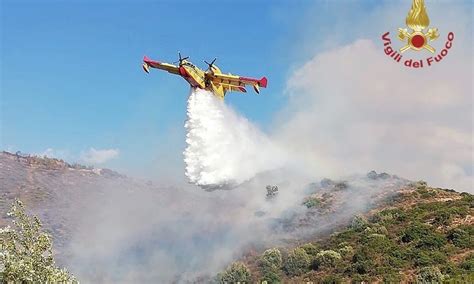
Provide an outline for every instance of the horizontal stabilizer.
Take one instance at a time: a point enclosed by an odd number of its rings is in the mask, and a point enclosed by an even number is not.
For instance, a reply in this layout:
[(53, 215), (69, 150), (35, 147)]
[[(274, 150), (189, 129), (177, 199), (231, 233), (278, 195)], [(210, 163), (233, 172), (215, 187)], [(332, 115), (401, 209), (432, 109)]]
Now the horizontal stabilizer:
[(148, 73), (149, 73), (149, 65), (147, 63), (143, 63), (142, 67), (145, 72)]
[(259, 94), (260, 93), (259, 88), (259, 84), (255, 84), (253, 87), (256, 93)]

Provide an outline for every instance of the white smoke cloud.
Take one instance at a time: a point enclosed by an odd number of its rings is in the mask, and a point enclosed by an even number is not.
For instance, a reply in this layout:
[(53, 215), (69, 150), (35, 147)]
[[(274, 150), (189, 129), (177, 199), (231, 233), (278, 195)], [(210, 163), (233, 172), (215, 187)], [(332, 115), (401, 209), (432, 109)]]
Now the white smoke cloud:
[(102, 164), (115, 158), (119, 156), (119, 150), (117, 149), (100, 149), (90, 148), (90, 149), (81, 153), (80, 159), (85, 162), (87, 163), (94, 164)]
[(252, 178), (255, 174), (281, 167), (285, 159), (284, 154), (269, 138), (246, 119), (237, 114), (221, 100), (208, 91), (197, 89), (192, 91), (189, 97), (187, 113), (188, 117), (185, 127), (187, 131), (186, 138), (187, 147), (184, 153), (184, 159), (186, 166), (186, 175), (191, 182), (203, 186), (233, 185), (241, 183)]
[[(291, 115), (286, 114), (285, 121), (277, 131), (278, 138), (308, 167), (320, 174), (331, 176), (345, 175), (372, 169), (391, 172), (410, 179), (424, 179), (436, 186), (472, 191), (473, 178), (472, 171), (473, 136), (472, 127), (472, 53), (466, 52), (460, 39), (444, 60), (436, 66), (419, 70), (412, 70), (394, 62), (384, 54), (382, 45), (377, 46), (372, 40), (358, 40), (352, 43), (318, 54), (294, 72), (289, 80), (288, 89), (291, 96)], [(459, 32), (457, 38), (464, 38)]]

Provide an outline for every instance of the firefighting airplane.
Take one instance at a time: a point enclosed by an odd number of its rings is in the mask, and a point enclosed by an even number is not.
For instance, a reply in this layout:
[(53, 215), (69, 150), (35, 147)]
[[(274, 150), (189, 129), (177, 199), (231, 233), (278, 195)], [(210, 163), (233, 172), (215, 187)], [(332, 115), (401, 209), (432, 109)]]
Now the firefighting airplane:
[(149, 73), (150, 67), (164, 70), (173, 74), (179, 75), (185, 79), (192, 87), (204, 89), (211, 91), (219, 98), (223, 99), (227, 91), (246, 92), (245, 85), (252, 85), (258, 95), (260, 91), (259, 87), (266, 88), (267, 84), (267, 79), (264, 77), (257, 79), (242, 77), (230, 74), (223, 74), (219, 68), (214, 64), (216, 60), (215, 58), (211, 63), (204, 61), (208, 65), (208, 69), (204, 71), (194, 65), (189, 60), (188, 62), (189, 57), (182, 58), (179, 52), (179, 64), (178, 66), (171, 64), (154, 61), (145, 56), (143, 60), (143, 70), (147, 73)]

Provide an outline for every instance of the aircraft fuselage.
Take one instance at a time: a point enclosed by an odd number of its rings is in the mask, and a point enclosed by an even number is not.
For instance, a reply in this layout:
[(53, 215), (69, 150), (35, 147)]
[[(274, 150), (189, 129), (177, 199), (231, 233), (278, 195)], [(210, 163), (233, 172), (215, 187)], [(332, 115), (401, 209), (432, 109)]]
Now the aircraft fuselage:
[(150, 70), (150, 67), (164, 70), (170, 73), (178, 75), (182, 77), (194, 88), (199, 88), (209, 90), (216, 96), (223, 99), (227, 91), (246, 92), (245, 85), (251, 85), (254, 89), (258, 94), (260, 86), (264, 88), (267, 86), (267, 79), (264, 77), (257, 79), (229, 74), (223, 74), (219, 68), (214, 63), (216, 59), (209, 63), (205, 61), (209, 66), (208, 70), (204, 71), (187, 60), (189, 57), (182, 58), (179, 52), (179, 65), (177, 66), (172, 64), (155, 61), (150, 59), (145, 56), (143, 60), (142, 68), (148, 74)]

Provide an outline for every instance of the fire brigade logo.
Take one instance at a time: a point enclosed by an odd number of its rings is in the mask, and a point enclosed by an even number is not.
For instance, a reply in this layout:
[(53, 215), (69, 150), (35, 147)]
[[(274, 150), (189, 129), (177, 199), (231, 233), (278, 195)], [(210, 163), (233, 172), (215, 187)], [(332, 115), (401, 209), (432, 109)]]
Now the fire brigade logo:
[(411, 33), (407, 28), (399, 28), (398, 38), (402, 41), (406, 42), (406, 45), (401, 48), (400, 51), (402, 53), (410, 49), (418, 51), (422, 49), (426, 49), (432, 53), (436, 50), (427, 43), (435, 40), (439, 37), (438, 28), (429, 28), (425, 34), (424, 30), (429, 26), (430, 21), (425, 7), (424, 0), (413, 0), (412, 6), (406, 18), (406, 25), (411, 29)]
[(405, 44), (399, 48), (393, 48), (390, 36), (390, 32), (386, 32), (382, 36), (385, 54), (390, 57), (396, 62), (402, 62), (406, 67), (417, 68), (421, 68), (431, 66), (445, 58), (453, 45), (454, 33), (450, 32), (447, 34), (447, 38), (444, 45), (439, 53), (430, 57), (423, 59), (416, 59), (410, 58), (402, 60), (404, 53), (409, 50), (417, 51), (426, 50), (434, 54), (437, 50), (429, 44), (437, 39), (438, 39), (440, 35), (437, 28), (429, 27), (430, 21), (425, 5), (424, 0), (413, 0), (411, 7), (406, 18), (406, 28), (398, 28), (398, 39)]

